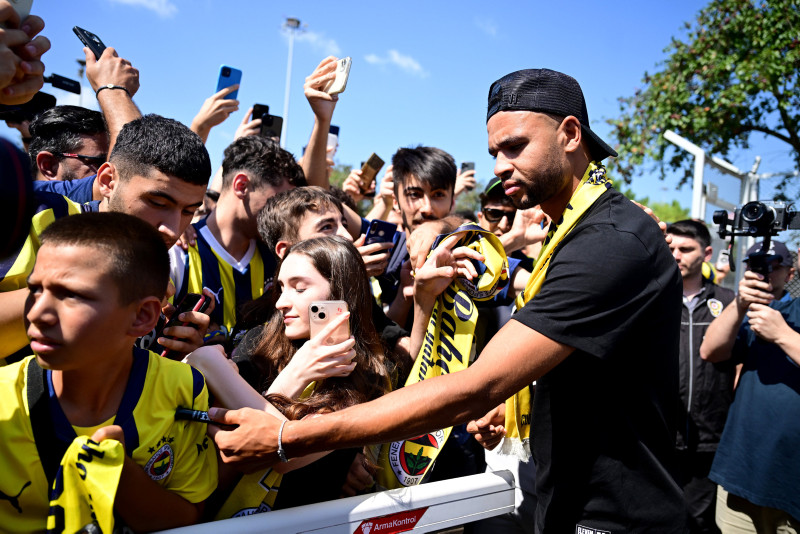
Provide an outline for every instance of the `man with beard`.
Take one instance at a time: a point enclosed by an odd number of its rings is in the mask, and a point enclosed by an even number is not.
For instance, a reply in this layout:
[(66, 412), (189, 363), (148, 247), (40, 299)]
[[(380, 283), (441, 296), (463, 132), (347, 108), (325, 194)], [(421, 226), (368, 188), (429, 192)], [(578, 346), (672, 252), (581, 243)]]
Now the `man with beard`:
[[(252, 468), (321, 450), (404, 439), (478, 417), (537, 380), (532, 427), (536, 429), (533, 454), (537, 470), (536, 532), (624, 533), (643, 532), (686, 532), (686, 512), (681, 492), (670, 473), (676, 418), (681, 284), (680, 274), (656, 223), (641, 210), (611, 188), (600, 160), (617, 154), (591, 130), (582, 91), (575, 79), (549, 69), (518, 71), (501, 78), (490, 87), (487, 120), (490, 153), (496, 157), (495, 173), (519, 210), (540, 204), (553, 223), (522, 300), (525, 306), (500, 330), (469, 369), (420, 382), (377, 400), (310, 420), (281, 422), (256, 410), (211, 410), (212, 420), (239, 427), (227, 430), (210, 426), (224, 461)], [(423, 320), (434, 306), (432, 296), (444, 290), (456, 274), (469, 269), (461, 259), (475, 256), (467, 250), (451, 251), (443, 245), (415, 272), (415, 320)], [(473, 424), (478, 433), (502, 432), (502, 411), (494, 410)]]

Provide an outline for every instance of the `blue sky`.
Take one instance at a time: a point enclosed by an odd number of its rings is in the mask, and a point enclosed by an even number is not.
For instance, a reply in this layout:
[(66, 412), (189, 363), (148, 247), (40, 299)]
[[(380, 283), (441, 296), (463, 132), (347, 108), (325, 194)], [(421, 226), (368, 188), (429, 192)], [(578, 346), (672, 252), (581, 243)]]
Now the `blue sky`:
[[(488, 87), (500, 76), (522, 68), (547, 67), (570, 74), (582, 84), (593, 129), (607, 140), (609, 129), (603, 119), (618, 114), (617, 98), (634, 92), (645, 70), (653, 71), (673, 35), (682, 36), (684, 21), (690, 21), (706, 2), (696, 0), (602, 1), (551, 2), (421, 1), (392, 2), (314, 1), (283, 3), (252, 0), (35, 0), (32, 12), (44, 18), (53, 48), (44, 58), (48, 71), (76, 79), (82, 46), (71, 30), (76, 25), (92, 31), (140, 70), (141, 88), (134, 99), (143, 112), (163, 114), (189, 124), (204, 100), (214, 92), (220, 64), (229, 64), (243, 70), (239, 111), (211, 132), (207, 147), (216, 166), (247, 108), (255, 102), (269, 105), (273, 114), (282, 115), (289, 39), (280, 27), (286, 17), (298, 17), (306, 28), (295, 41), (286, 147), (298, 156), (310, 133), (313, 117), (301, 90), (304, 79), (327, 54), (354, 58), (346, 93), (342, 94), (332, 123), (342, 127), (336, 162), (357, 166), (374, 151), (388, 161), (398, 147), (426, 144), (448, 150), (458, 162), (475, 160), (478, 177), (483, 183), (492, 177), (493, 162), (486, 150), (485, 110)], [(760, 172), (777, 172), (792, 169), (781, 144), (756, 140), (750, 150), (738, 152), (730, 160), (742, 169), (749, 169), (756, 154), (764, 156)], [(661, 201), (677, 199), (687, 208), (691, 202), (691, 189), (675, 190), (675, 180), (660, 182), (654, 176), (637, 178), (632, 186), (638, 195)], [(95, 97), (85, 90), (84, 105), (96, 107)], [(17, 133), (1, 125), (0, 135), (16, 139)], [(46, 89), (61, 98), (63, 93)]]

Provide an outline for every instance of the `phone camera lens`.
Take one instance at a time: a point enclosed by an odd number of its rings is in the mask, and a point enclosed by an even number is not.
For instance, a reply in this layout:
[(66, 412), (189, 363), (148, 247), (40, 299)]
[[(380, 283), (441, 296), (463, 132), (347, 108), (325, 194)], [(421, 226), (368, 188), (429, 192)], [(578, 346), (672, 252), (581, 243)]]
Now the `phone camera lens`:
[(311, 306), (311, 312), (313, 313), (317, 313), (319, 310), (320, 309), (316, 306)]
[(225, 77), (229, 77), (231, 74), (231, 69), (226, 67), (222, 69), (222, 75)]
[(319, 318), (324, 320), (326, 316), (327, 315), (323, 312), (321, 313), (319, 313)]

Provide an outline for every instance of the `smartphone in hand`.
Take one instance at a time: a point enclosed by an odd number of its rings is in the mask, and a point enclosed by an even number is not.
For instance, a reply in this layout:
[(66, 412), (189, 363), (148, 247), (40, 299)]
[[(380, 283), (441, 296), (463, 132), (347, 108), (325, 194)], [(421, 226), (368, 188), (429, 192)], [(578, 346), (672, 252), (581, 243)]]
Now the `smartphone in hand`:
[(324, 91), (331, 95), (336, 95), (345, 91), (352, 62), (351, 57), (346, 57), (337, 61), (337, 64), (335, 70), (335, 79), (330, 82), (325, 88)]
[(73, 27), (73, 31), (83, 44), (91, 50), (94, 54), (96, 59), (99, 60), (106, 47), (99, 37), (93, 33), (79, 27)]
[(362, 191), (367, 191), (371, 188), (372, 184), (375, 180), (378, 173), (385, 163), (377, 154), (373, 153), (366, 162), (362, 164), (361, 173), (360, 187)]
[[(329, 300), (327, 301), (314, 301), (309, 306), (310, 337), (314, 337), (334, 319), (339, 316), (349, 311), (346, 301)], [(324, 342), (327, 345), (333, 345), (341, 343), (349, 339), (350, 335), (349, 321), (343, 323), (336, 328)]]
[(262, 119), (264, 115), (269, 115), (269, 106), (261, 104), (254, 104), (252, 113), (251, 120)]
[(260, 135), (266, 137), (280, 140), (282, 133), (282, 129), (283, 119), (280, 117), (267, 114), (262, 116), (262, 122), (260, 131)]
[[(468, 171), (476, 170), (475, 169), (475, 163), (473, 162), (462, 162), (461, 166), (461, 170), (460, 173), (463, 174)], [(473, 189), (475, 187), (469, 186), (465, 187), (469, 191)]]
[(392, 243), (397, 230), (397, 225), (389, 222), (377, 219), (374, 219), (370, 221), (365, 240), (365, 245), (371, 244), (376, 242), (383, 243)]
[[(158, 332), (158, 337), (166, 337), (170, 339), (177, 339), (172, 336), (164, 336), (163, 330), (172, 326), (191, 326), (195, 327), (194, 323), (189, 323), (181, 321), (179, 317), (183, 312), (194, 311), (204, 312), (210, 305), (210, 299), (203, 294), (187, 293), (177, 306), (171, 318), (167, 323), (162, 330)], [(179, 354), (166, 348), (160, 356), (175, 359), (180, 355)]]
[[(233, 85), (240, 84), (242, 75), (242, 71), (233, 67), (222, 65), (220, 68), (216, 92), (218, 92), (225, 88), (229, 87)], [(235, 100), (238, 95), (238, 89), (225, 97), (227, 99)]]

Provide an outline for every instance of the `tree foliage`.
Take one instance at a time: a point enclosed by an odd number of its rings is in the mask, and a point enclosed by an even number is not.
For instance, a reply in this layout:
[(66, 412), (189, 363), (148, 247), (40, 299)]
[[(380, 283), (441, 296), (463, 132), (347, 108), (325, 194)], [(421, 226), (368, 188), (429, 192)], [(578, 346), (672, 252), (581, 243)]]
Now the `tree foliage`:
[[(614, 127), (612, 134), (617, 140), (620, 157), (614, 162), (615, 174), (629, 182), (633, 176), (642, 172), (642, 165), (649, 160), (657, 162), (663, 180), (666, 170), (683, 171), (683, 184), (692, 174), (692, 157), (683, 150), (666, 150), (670, 144), (661, 137), (664, 131), (670, 129), (711, 153), (724, 156), (732, 149), (746, 149), (751, 133), (759, 132), (789, 145), (793, 158), (800, 169), (800, 2), (796, 0), (712, 0), (698, 15), (694, 24), (686, 23), (687, 34), (684, 40), (674, 38), (665, 51), (669, 57), (655, 74), (644, 73), (643, 86), (632, 96), (620, 99), (620, 118), (607, 121)], [(779, 190), (785, 191), (786, 181)]]
[(637, 198), (631, 189), (620, 191), (629, 199), (637, 202), (651, 209), (659, 219), (667, 223), (671, 223), (690, 218), (690, 212), (688, 208), (684, 208), (676, 199), (670, 203), (662, 202), (651, 202), (649, 197)]

